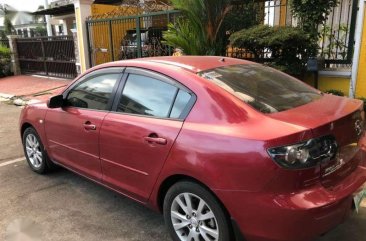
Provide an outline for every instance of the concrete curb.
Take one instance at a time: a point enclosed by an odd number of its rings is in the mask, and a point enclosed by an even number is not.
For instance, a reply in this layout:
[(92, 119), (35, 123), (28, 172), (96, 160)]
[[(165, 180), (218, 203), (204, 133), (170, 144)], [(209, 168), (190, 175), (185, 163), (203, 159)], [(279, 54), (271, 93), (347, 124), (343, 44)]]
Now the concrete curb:
[(0, 93), (0, 98), (6, 99), (10, 99), (16, 96), (14, 95), (2, 93)]
[(13, 95), (2, 93), (0, 93), (0, 102), (11, 102), (12, 100), (15, 96)]
[(32, 104), (37, 103), (42, 101), (36, 99), (24, 100), (21, 96), (17, 97), (18, 96), (8, 94), (0, 93), (0, 102), (6, 102), (11, 103), (17, 106), (24, 106), (28, 104)]
[(13, 104), (19, 106), (24, 106), (29, 104), (33, 104), (41, 102), (41, 101), (36, 99), (24, 100), (20, 98), (15, 99), (13, 100)]

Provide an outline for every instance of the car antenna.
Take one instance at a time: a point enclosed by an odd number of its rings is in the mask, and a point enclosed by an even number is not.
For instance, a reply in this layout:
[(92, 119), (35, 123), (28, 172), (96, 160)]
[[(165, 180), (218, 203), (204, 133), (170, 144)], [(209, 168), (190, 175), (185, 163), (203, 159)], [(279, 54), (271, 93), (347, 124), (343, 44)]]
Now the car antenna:
[(225, 62), (225, 58), (222, 58), (218, 61)]

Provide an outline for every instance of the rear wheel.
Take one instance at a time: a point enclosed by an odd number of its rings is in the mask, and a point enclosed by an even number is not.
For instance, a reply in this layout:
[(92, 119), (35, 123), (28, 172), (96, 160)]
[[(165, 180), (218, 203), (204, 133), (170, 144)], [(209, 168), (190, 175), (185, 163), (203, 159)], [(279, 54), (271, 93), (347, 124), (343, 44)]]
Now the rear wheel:
[(164, 200), (164, 217), (165, 221), (173, 240), (178, 241), (225, 241), (230, 240), (230, 228), (228, 218), (216, 197), (203, 187), (195, 182), (185, 181), (173, 185), (168, 191)]
[(23, 147), (26, 158), (29, 165), (32, 170), (40, 174), (42, 174), (46, 173), (55, 168), (55, 164), (50, 160), (38, 135), (35, 129), (31, 127), (29, 127), (24, 131), (23, 136)]

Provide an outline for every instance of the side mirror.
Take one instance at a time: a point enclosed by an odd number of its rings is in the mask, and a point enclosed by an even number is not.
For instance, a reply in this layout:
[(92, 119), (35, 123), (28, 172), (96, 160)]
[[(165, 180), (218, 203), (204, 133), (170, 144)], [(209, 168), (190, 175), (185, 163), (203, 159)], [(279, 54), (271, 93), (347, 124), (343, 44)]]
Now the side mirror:
[(54, 96), (49, 99), (47, 104), (48, 108), (59, 108), (63, 106), (64, 102), (63, 95), (57, 95), (55, 96)]

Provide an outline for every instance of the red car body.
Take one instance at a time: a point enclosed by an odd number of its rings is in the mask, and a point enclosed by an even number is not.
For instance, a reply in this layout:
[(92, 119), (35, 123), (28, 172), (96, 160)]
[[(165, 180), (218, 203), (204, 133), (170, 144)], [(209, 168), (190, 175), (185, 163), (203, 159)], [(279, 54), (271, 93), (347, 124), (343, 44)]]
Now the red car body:
[[(351, 210), (354, 194), (360, 191), (366, 180), (365, 141), (365, 134), (358, 135), (355, 130), (355, 113), (363, 113), (363, 106), (361, 101), (325, 94), (319, 99), (310, 103), (288, 110), (270, 114), (261, 113), (218, 86), (197, 75), (198, 72), (222, 66), (251, 63), (243, 60), (227, 58), (221, 62), (219, 57), (161, 57), (108, 63), (91, 69), (84, 75), (100, 69), (115, 67), (136, 67), (160, 73), (171, 78), (184, 85), (197, 96), (196, 102), (184, 121), (127, 115), (108, 111), (95, 111), (70, 107), (49, 109), (45, 103), (29, 105), (22, 111), (20, 122), (21, 132), (30, 125), (36, 129), (50, 158), (57, 163), (67, 168), (150, 207), (161, 211), (164, 192), (175, 182), (183, 178), (190, 178), (209, 188), (223, 205), (245, 238), (250, 241), (279, 240), (295, 241), (310, 240), (316, 236), (322, 234), (343, 221)], [(337, 169), (328, 175), (323, 175), (327, 167), (319, 165), (313, 168), (290, 170), (281, 167), (273, 161), (267, 152), (268, 148), (292, 144), (329, 134), (333, 135), (341, 147), (343, 158)], [(166, 145), (160, 145), (144, 141), (143, 138), (153, 132), (165, 137)], [(95, 125), (97, 131), (89, 131), (85, 129), (85, 121), (89, 121)], [(347, 152), (357, 150), (351, 156)]]

